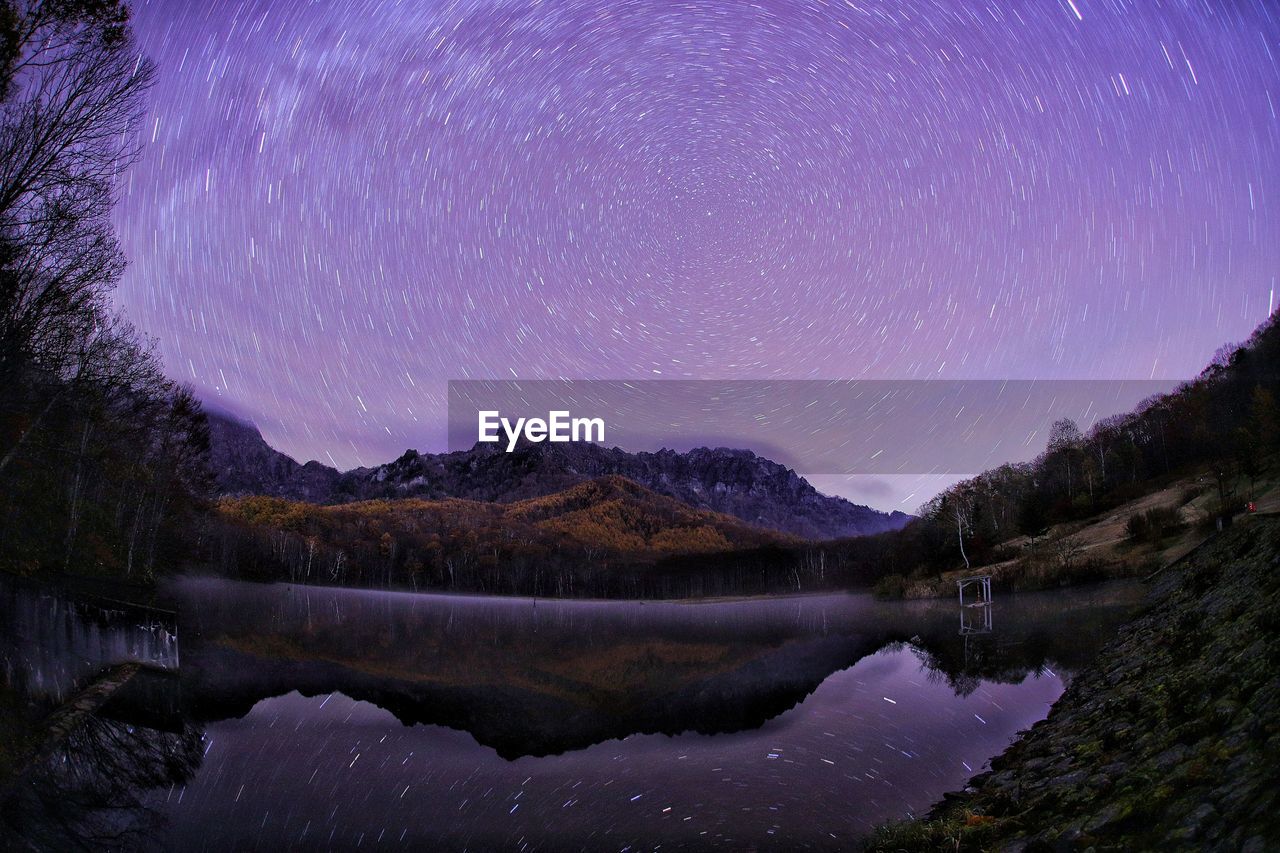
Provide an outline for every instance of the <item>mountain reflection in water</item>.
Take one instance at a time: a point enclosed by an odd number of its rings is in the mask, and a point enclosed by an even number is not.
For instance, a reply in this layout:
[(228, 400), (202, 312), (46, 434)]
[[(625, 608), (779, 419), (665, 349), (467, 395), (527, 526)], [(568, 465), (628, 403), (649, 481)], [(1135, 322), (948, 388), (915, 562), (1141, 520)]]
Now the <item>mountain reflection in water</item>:
[[(274, 846), (613, 849), (640, 846), (840, 848), (878, 821), (924, 808), (975, 773), (1020, 730), (1043, 717), (1073, 671), (1084, 665), (1140, 600), (1140, 588), (1124, 584), (997, 598), (991, 633), (963, 634), (955, 601), (881, 602), (860, 594), (708, 603), (571, 602), (420, 595), (192, 579), (171, 583), (163, 592), (178, 612), (182, 663), (177, 675), (136, 678), (94, 717), (110, 747), (67, 739), (59, 758), (30, 769), (3, 811), (11, 826), (104, 832), (91, 807), (95, 798), (118, 802), (137, 846), (167, 849), (254, 849)], [(73, 760), (116, 750), (138, 765), (51, 811), (35, 792), (71, 787), (63, 771)], [(26, 682), (10, 661), (8, 689)]]

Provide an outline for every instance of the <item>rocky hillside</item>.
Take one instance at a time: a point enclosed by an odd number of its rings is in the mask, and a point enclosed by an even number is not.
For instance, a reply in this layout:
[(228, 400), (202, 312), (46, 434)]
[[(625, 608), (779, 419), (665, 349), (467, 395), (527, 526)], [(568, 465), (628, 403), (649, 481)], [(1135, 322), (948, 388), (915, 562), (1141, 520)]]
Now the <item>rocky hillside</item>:
[(228, 416), (211, 412), (208, 416), (210, 431), (210, 463), (219, 493), (223, 495), (266, 495), (322, 503), (333, 501), (343, 475), (334, 469), (314, 461), (302, 465), (268, 445), (256, 427)]
[(1262, 851), (1280, 847), (1280, 789), (1275, 780), (1280, 761), (1280, 553), (1280, 517), (1254, 517), (1212, 540), (1157, 576), (1147, 611), (1121, 629), (1120, 636), (1075, 680), (1047, 716), (991, 764), (991, 771), (974, 778), (965, 792), (948, 798), (927, 820), (892, 825), (874, 837), (868, 849), (881, 851), (944, 850), (1161, 850)]
[(425, 455), (412, 450), (386, 465), (341, 472), (313, 461), (302, 465), (270, 447), (253, 426), (216, 414), (210, 416), (212, 440), (211, 460), (220, 493), (233, 496), (258, 494), (321, 503), (338, 503), (376, 498), (454, 498), (505, 503), (548, 495), (602, 476), (620, 476), (694, 508), (727, 514), (754, 525), (810, 539), (827, 539), (900, 529), (911, 517), (901, 512), (886, 513), (820, 493), (791, 469), (745, 450), (699, 448), (686, 453), (665, 450), (654, 453), (634, 453), (588, 444), (526, 444), (509, 454), (491, 445), (479, 445), (468, 451)]

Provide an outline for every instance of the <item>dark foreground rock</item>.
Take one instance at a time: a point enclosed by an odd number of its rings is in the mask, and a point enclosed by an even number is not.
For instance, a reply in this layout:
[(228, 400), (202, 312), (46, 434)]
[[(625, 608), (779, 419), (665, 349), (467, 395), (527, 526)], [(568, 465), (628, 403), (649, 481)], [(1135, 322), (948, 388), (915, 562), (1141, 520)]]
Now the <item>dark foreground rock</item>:
[(1212, 540), (1156, 577), (1147, 609), (1121, 629), (1120, 634), (1071, 685), (1044, 720), (1025, 733), (962, 793), (950, 795), (925, 819), (883, 827), (868, 843), (869, 850), (1182, 850), (1249, 851), (1280, 850), (1280, 518), (1252, 518)]

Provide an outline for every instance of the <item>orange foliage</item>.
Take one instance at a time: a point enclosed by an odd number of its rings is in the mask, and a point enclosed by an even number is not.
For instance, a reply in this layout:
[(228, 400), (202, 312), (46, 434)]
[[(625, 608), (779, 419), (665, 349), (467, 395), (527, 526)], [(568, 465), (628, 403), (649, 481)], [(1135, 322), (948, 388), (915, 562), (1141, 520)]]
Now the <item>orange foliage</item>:
[(386, 563), (386, 575), (401, 569), (415, 584), (419, 575), (440, 577), (463, 566), (496, 567), (512, 557), (534, 562), (558, 555), (576, 561), (649, 562), (668, 555), (701, 554), (792, 542), (789, 537), (753, 527), (727, 515), (697, 509), (652, 492), (625, 478), (612, 476), (579, 484), (562, 492), (506, 505), (463, 500), (384, 499), (326, 506), (269, 497), (224, 498), (217, 503), (220, 518), (260, 533), (283, 532), (301, 537), (289, 559), (299, 564), (319, 546), (331, 554), (341, 552), (357, 561)]

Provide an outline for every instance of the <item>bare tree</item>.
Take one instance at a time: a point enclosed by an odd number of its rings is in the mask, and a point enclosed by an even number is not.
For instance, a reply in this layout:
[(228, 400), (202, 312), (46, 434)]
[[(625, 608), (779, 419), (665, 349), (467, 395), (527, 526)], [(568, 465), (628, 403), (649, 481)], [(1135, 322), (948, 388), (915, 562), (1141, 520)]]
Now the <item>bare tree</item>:
[(139, 153), (135, 129), (155, 68), (139, 54), (129, 35), (127, 6), (107, 0), (11, 0), (0, 4), (0, 186), (0, 375), (11, 380), (15, 373), (33, 369), (58, 380), (77, 379), (100, 328), (109, 323), (107, 296), (124, 269), (124, 259), (108, 221), (118, 177)]
[(969, 522), (968, 512), (958, 499), (952, 503), (951, 510), (956, 526), (960, 552), (965, 564), (966, 570), (971, 569), (970, 562), (964, 547), (964, 537), (965, 529)]
[[(170, 536), (172, 520), (191, 509), (206, 490), (207, 423), (193, 394), (164, 377), (153, 344), (110, 308), (109, 296), (125, 266), (109, 220), (120, 177), (139, 152), (136, 128), (155, 69), (132, 42), (127, 5), (119, 0), (0, 0), (0, 388), (0, 481), (9, 510), (0, 520), (8, 556), (32, 565), (53, 564), (52, 553), (42, 556), (42, 539), (59, 540), (58, 565), (68, 571), (81, 559), (151, 576)], [(94, 549), (78, 547), (92, 538)]]
[(1053, 424), (1050, 431), (1047, 452), (1052, 457), (1056, 456), (1061, 459), (1065, 476), (1068, 500), (1074, 499), (1074, 479), (1075, 457), (1079, 455), (1083, 440), (1081, 432), (1074, 420), (1064, 417)]
[(1063, 534), (1050, 541), (1050, 547), (1058, 568), (1063, 574), (1070, 574), (1077, 566), (1084, 549), (1083, 543), (1074, 536)]

